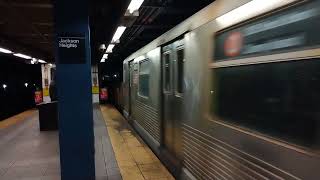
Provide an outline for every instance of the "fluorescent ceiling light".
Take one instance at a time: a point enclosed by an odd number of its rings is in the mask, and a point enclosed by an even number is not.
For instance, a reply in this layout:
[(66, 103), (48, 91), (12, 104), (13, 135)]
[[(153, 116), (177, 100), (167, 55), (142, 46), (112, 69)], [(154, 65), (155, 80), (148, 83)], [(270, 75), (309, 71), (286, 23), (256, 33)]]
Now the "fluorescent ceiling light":
[(105, 61), (105, 59), (101, 59), (101, 61), (99, 62), (104, 63)]
[(140, 7), (144, 1), (145, 0), (131, 0), (131, 1), (128, 7), (129, 12), (132, 13), (140, 8)]
[(227, 26), (233, 25), (240, 22), (252, 17), (265, 13), (272, 10), (273, 9), (281, 7), (285, 5), (293, 2), (298, 0), (253, 0), (221, 16), (216, 19), (218, 23), (224, 27)]
[(107, 59), (108, 58), (108, 54), (104, 54), (102, 58), (103, 59)]
[(39, 61), (35, 58), (31, 58), (33, 59), (29, 62), (32, 64), (37, 64), (38, 62)]
[(46, 61), (39, 59), (38, 62), (41, 63), (48, 63)]
[(22, 54), (18, 53), (14, 54), (13, 55), (15, 56), (26, 59), (32, 59), (32, 57)]
[(120, 38), (124, 32), (126, 28), (125, 26), (119, 26), (116, 31), (112, 39), (112, 42), (117, 42)]
[(0, 52), (8, 54), (14, 53), (13, 52), (7, 49), (1, 48), (0, 47)]
[(112, 53), (112, 51), (115, 45), (113, 44), (109, 44), (109, 46), (107, 48), (106, 52), (108, 53)]
[(105, 44), (101, 44), (100, 47), (101, 50), (105, 50), (106, 49), (106, 45)]

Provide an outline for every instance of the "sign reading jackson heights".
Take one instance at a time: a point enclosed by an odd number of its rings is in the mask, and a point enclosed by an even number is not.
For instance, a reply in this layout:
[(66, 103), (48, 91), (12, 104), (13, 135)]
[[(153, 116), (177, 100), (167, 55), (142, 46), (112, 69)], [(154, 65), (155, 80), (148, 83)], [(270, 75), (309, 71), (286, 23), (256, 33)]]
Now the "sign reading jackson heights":
[(80, 40), (78, 39), (71, 39), (69, 38), (65, 39), (60, 37), (59, 44), (59, 48), (77, 48), (79, 43), (80, 43)]
[(60, 36), (58, 37), (59, 59), (59, 63), (62, 64), (80, 64), (85, 63), (86, 50), (85, 47), (85, 37), (83, 36)]

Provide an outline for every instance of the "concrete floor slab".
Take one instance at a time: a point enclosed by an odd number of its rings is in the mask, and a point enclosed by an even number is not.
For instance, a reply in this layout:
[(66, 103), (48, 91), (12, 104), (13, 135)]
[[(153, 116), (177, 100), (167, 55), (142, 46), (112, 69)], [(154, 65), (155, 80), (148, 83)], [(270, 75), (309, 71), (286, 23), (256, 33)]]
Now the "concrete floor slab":
[[(58, 140), (58, 132), (40, 132), (39, 130), (38, 111), (34, 110), (27, 111), (11, 118), (7, 119), (5, 123), (0, 124), (0, 172), (0, 179), (3, 180), (9, 179), (10, 180), (20, 179), (27, 180), (41, 180), (51, 178), (51, 179), (58, 180), (60, 176), (59, 145)], [(46, 178), (46, 174), (51, 175)]]

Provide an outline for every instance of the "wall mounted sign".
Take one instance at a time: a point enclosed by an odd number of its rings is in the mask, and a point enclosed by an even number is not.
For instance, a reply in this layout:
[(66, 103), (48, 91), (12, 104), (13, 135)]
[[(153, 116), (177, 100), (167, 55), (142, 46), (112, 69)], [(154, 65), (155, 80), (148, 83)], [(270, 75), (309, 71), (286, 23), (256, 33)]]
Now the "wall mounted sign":
[(35, 91), (34, 97), (35, 103), (35, 104), (39, 104), (43, 102), (43, 96), (41, 91)]
[(86, 61), (86, 53), (85, 40), (85, 36), (77, 36), (67, 35), (65, 36), (58, 36), (58, 43), (57, 41), (58, 47), (58, 62), (61, 64), (84, 64)]
[(100, 93), (100, 100), (106, 101), (107, 99), (108, 101), (108, 92), (107, 88), (101, 88)]

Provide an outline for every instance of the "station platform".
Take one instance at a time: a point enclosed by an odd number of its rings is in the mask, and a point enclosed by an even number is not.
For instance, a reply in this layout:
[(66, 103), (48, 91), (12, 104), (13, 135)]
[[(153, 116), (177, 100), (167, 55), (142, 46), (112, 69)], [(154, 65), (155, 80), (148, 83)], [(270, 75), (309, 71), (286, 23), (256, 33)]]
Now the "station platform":
[(38, 110), (30, 110), (0, 122), (0, 180), (56, 180), (60, 179), (60, 167), (59, 152), (58, 131), (39, 132)]
[[(93, 113), (94, 123), (96, 180), (103, 180), (170, 180), (174, 179), (173, 177), (149, 148), (132, 129), (128, 123), (116, 109), (109, 105), (103, 106), (95, 105)], [(58, 131), (39, 131), (38, 110), (30, 110), (0, 122), (0, 180), (60, 180), (60, 165)]]
[(117, 163), (123, 180), (174, 180), (173, 176), (172, 176), (160, 161), (143, 141), (132, 129), (128, 123), (118, 111), (118, 110), (111, 106), (101, 106), (101, 111), (104, 119), (106, 123), (108, 132), (114, 152)]

